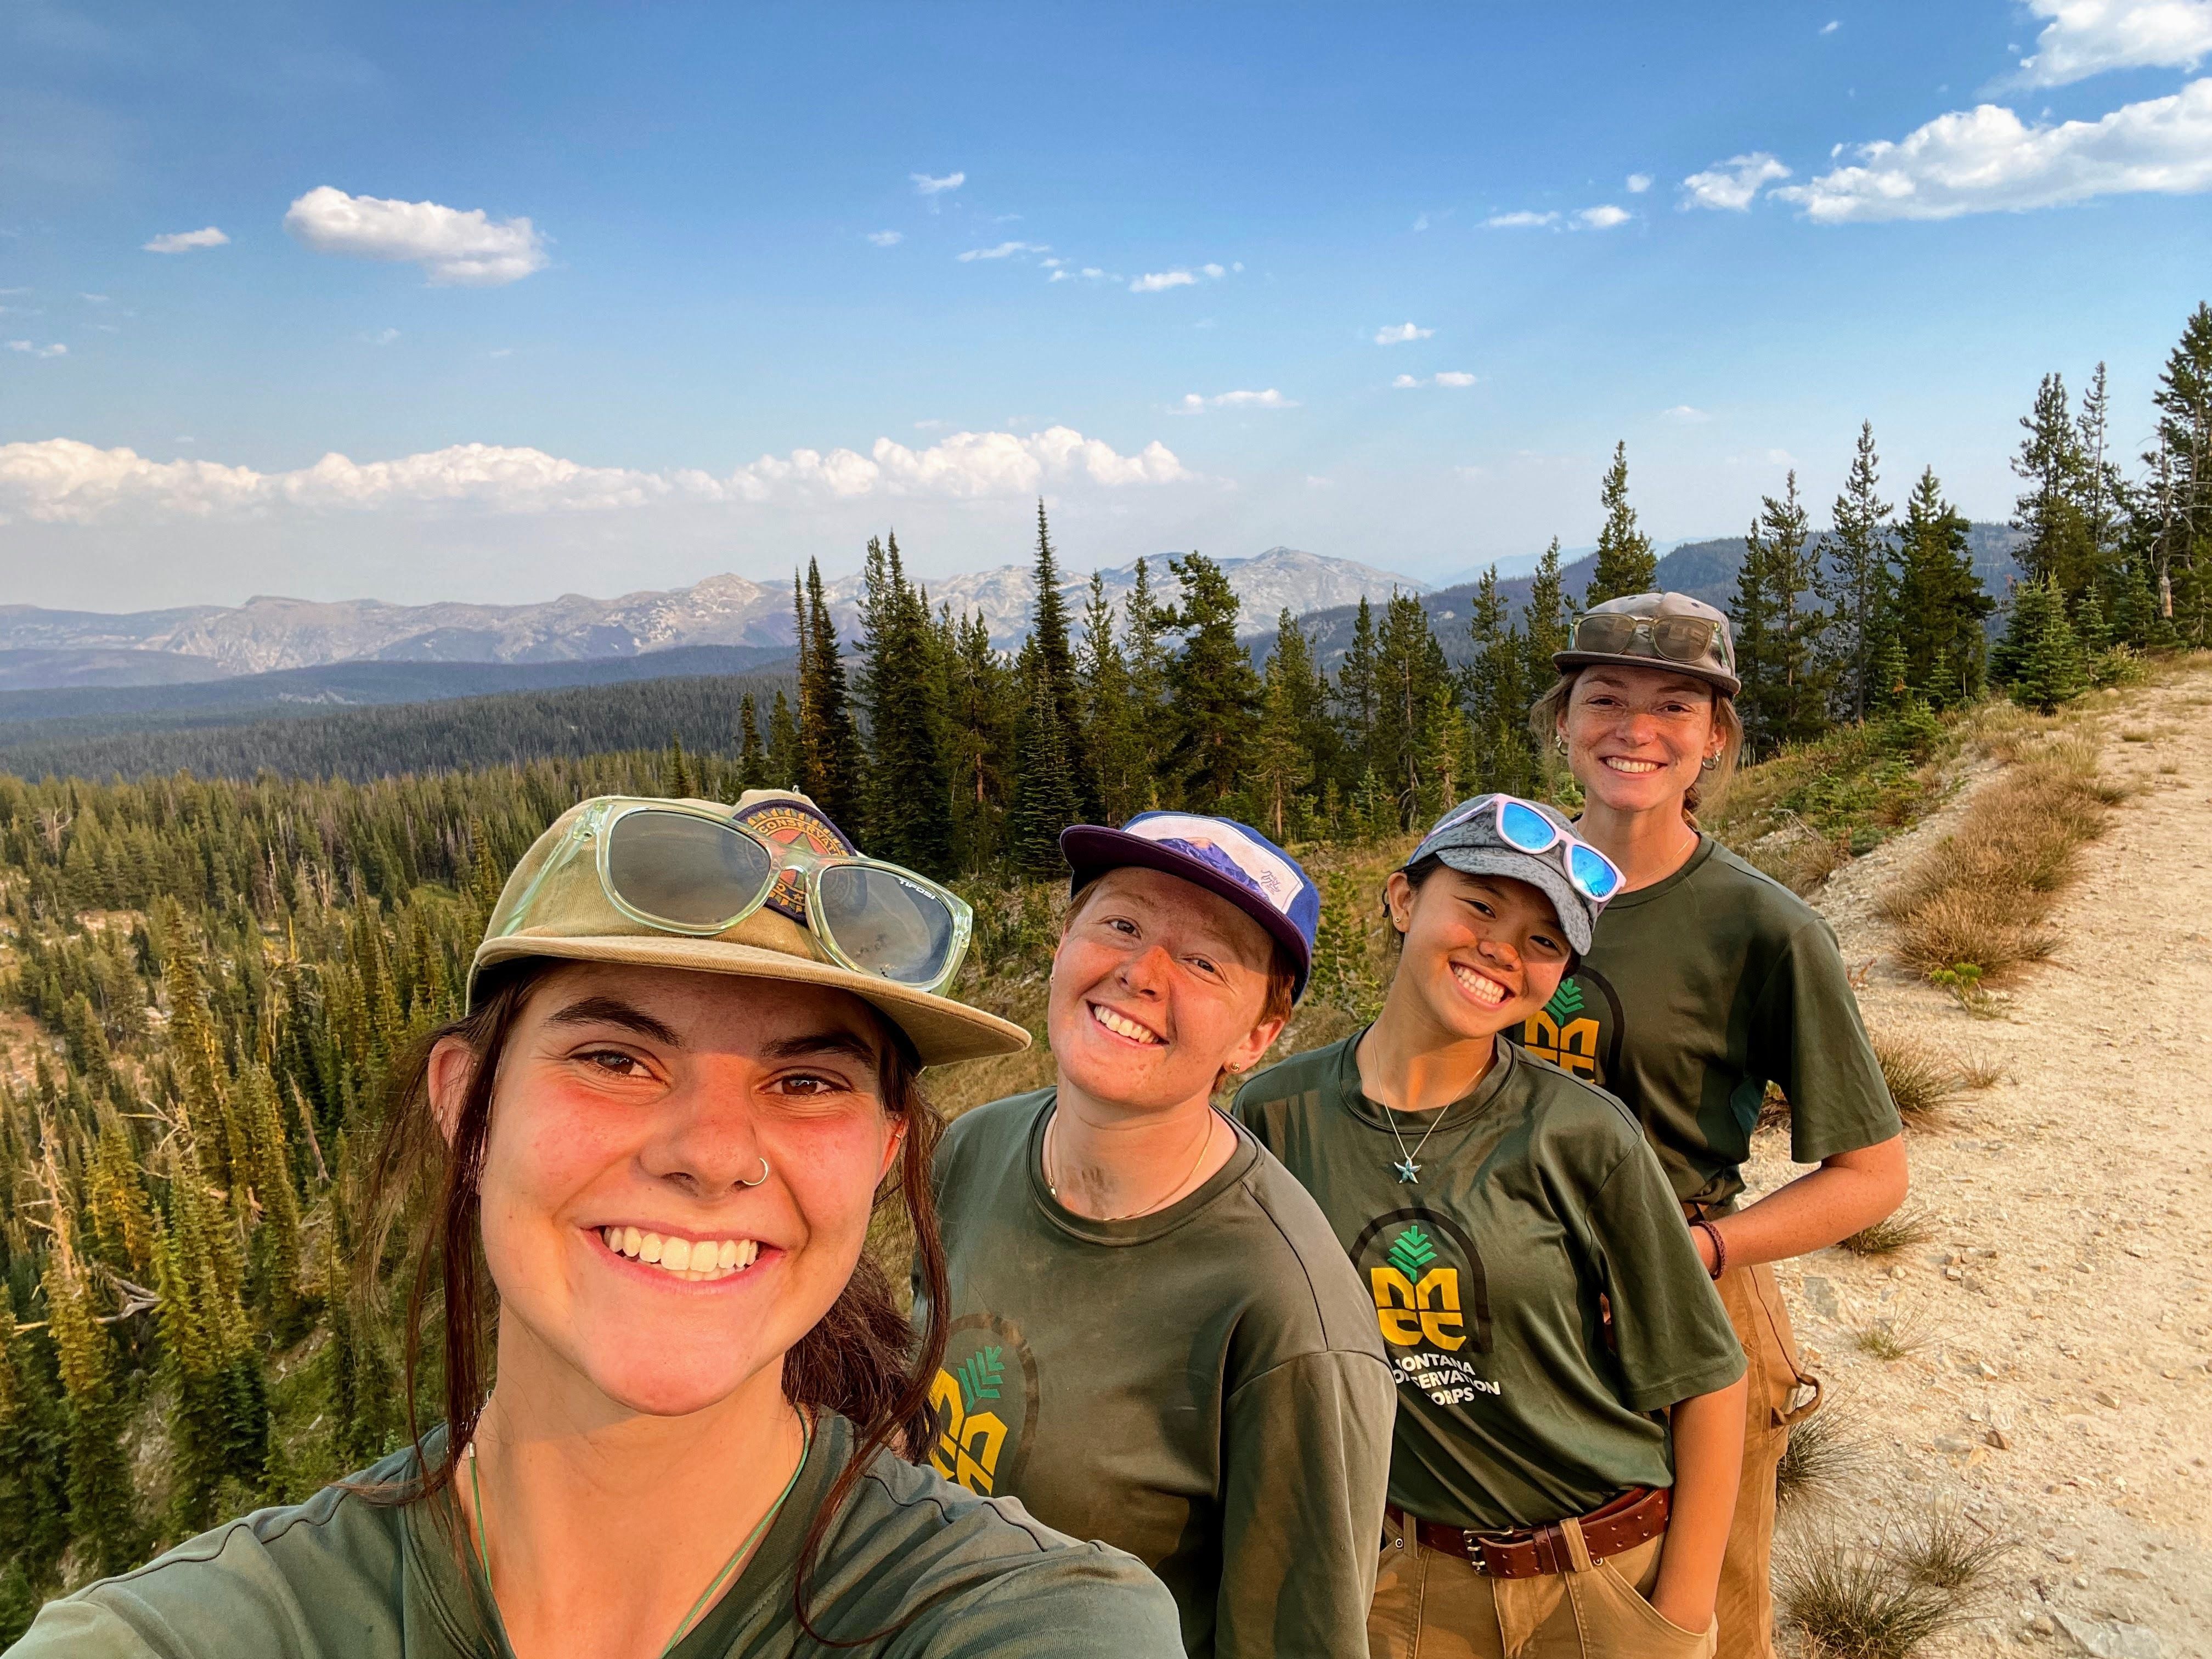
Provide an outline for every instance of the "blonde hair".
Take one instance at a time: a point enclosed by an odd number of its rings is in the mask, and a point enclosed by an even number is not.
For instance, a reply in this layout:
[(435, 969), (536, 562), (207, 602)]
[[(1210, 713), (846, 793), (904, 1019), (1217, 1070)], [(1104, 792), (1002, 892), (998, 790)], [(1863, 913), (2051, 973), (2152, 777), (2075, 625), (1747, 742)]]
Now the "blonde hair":
[[(1725, 793), (1735, 774), (1744, 738), (1744, 728), (1732, 696), (1706, 681), (1712, 692), (1711, 724), (1722, 735), (1722, 746), (1710, 769), (1703, 772), (1685, 792), (1683, 807), (1685, 818), (1694, 826), (1702, 806), (1717, 805)], [(1553, 742), (1562, 726), (1573, 690), (1585, 669), (1579, 665), (1567, 670), (1530, 708), (1529, 725), (1540, 748)], [(1654, 666), (1664, 672), (1666, 665), (1655, 663)]]

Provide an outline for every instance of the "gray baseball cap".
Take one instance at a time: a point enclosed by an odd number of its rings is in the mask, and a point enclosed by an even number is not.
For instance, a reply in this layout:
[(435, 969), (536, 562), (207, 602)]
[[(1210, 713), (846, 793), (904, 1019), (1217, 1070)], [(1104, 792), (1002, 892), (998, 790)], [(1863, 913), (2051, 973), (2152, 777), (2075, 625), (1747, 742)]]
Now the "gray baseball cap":
[(1577, 956), (1589, 950), (1596, 921), (1609, 899), (1620, 890), (1622, 878), (1616, 866), (1579, 838), (1570, 820), (1553, 807), (1507, 794), (1491, 793), (1462, 803), (1441, 817), (1407, 860), (1409, 866), (1432, 855), (1461, 873), (1510, 878), (1534, 886), (1549, 898)]
[(1723, 611), (1684, 593), (1668, 591), (1620, 597), (1594, 606), (1576, 621), (1569, 648), (1553, 654), (1553, 664), (1559, 671), (1599, 664), (1670, 670), (1708, 683), (1732, 697), (1740, 693), (1729, 618)]

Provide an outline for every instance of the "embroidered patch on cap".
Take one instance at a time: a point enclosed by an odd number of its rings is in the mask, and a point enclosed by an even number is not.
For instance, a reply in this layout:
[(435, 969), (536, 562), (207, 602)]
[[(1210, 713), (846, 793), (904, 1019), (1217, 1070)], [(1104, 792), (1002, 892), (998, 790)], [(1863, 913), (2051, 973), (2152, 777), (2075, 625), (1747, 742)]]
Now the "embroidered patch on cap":
[[(820, 854), (854, 854), (857, 849), (829, 818), (802, 804), (787, 799), (761, 801), (732, 815), (732, 822), (743, 824), (767, 841), (781, 845), (799, 845)], [(780, 871), (765, 905), (802, 926), (807, 922), (805, 886), (801, 873), (788, 868)]]
[(1163, 845), (1198, 860), (1254, 891), (1279, 913), (1289, 915), (1293, 902), (1305, 885), (1291, 863), (1222, 819), (1173, 813), (1141, 814), (1124, 826), (1124, 832)]

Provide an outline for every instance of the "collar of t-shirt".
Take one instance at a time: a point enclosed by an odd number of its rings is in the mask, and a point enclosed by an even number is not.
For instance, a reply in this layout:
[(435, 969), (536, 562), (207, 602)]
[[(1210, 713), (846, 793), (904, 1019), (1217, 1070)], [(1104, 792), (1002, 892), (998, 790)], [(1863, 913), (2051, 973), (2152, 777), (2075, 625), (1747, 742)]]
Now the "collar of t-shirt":
[(1501, 1036), (1493, 1039), (1493, 1062), (1471, 1093), (1441, 1109), (1441, 1117), (1434, 1111), (1394, 1111), (1364, 1095), (1357, 1060), (1358, 1048), (1370, 1025), (1341, 1045), (1334, 1085), (1337, 1097), (1352, 1116), (1380, 1131), (1402, 1135), (1409, 1129), (1423, 1133), (1445, 1133), (1481, 1115), (1496, 1101), (1522, 1063), (1519, 1047)]
[(1672, 873), (1652, 884), (1620, 894), (1607, 903), (1607, 915), (1656, 901), (1687, 881), (1709, 860), (1718, 843), (1709, 835), (1700, 832), (1697, 846), (1684, 864)]
[(1232, 1120), (1224, 1119), (1237, 1138), (1237, 1145), (1222, 1168), (1192, 1193), (1162, 1209), (1127, 1219), (1109, 1221), (1080, 1215), (1060, 1202), (1049, 1189), (1043, 1171), (1044, 1132), (1056, 1107), (1057, 1091), (1048, 1091), (1029, 1127), (1025, 1160), (1030, 1194), (1038, 1211), (1056, 1231), (1085, 1242), (1109, 1246), (1143, 1244), (1175, 1231), (1200, 1216), (1239, 1185), (1258, 1159), (1260, 1146), (1246, 1130)]

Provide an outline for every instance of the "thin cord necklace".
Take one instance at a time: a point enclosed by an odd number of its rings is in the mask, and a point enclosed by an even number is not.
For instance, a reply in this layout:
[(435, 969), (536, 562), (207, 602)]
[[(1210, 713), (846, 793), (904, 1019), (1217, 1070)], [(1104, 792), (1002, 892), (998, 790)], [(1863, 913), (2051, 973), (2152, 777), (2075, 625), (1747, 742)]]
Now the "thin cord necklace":
[[(1116, 1222), (1139, 1217), (1160, 1209), (1181, 1194), (1196, 1175), (1212, 1140), (1214, 1115), (1209, 1105), (1201, 1124), (1197, 1152), (1188, 1172), (1173, 1188), (1151, 1204), (1120, 1215), (1096, 1218), (1103, 1222)], [(1045, 1177), (1048, 1194), (1057, 1200), (1058, 1188), (1052, 1173), (1053, 1154), (1053, 1134), (1057, 1124), (1057, 1110), (1046, 1125), (1042, 1150)]]
[(1395, 1109), (1386, 1103), (1382, 1103), (1386, 1120), (1402, 1156), (1401, 1160), (1393, 1165), (1401, 1184), (1418, 1184), (1421, 1165), (1417, 1161), (1419, 1154), (1442, 1122), (1449, 1109), (1448, 1106), (1437, 1109), (1426, 1131), (1411, 1151), (1407, 1151), (1397, 1125)]
[[(757, 1544), (794, 1488), (811, 1452), (812, 1428), (810, 1418), (801, 1411), (802, 1444), (801, 1455), (785, 1486), (769, 1509), (688, 1610), (660, 1651), (659, 1659), (665, 1659), (690, 1632), (700, 1613)], [(474, 1441), (467, 1448), (476, 1520), (478, 1557), (489, 1592), (491, 1580), (487, 1528)]]

